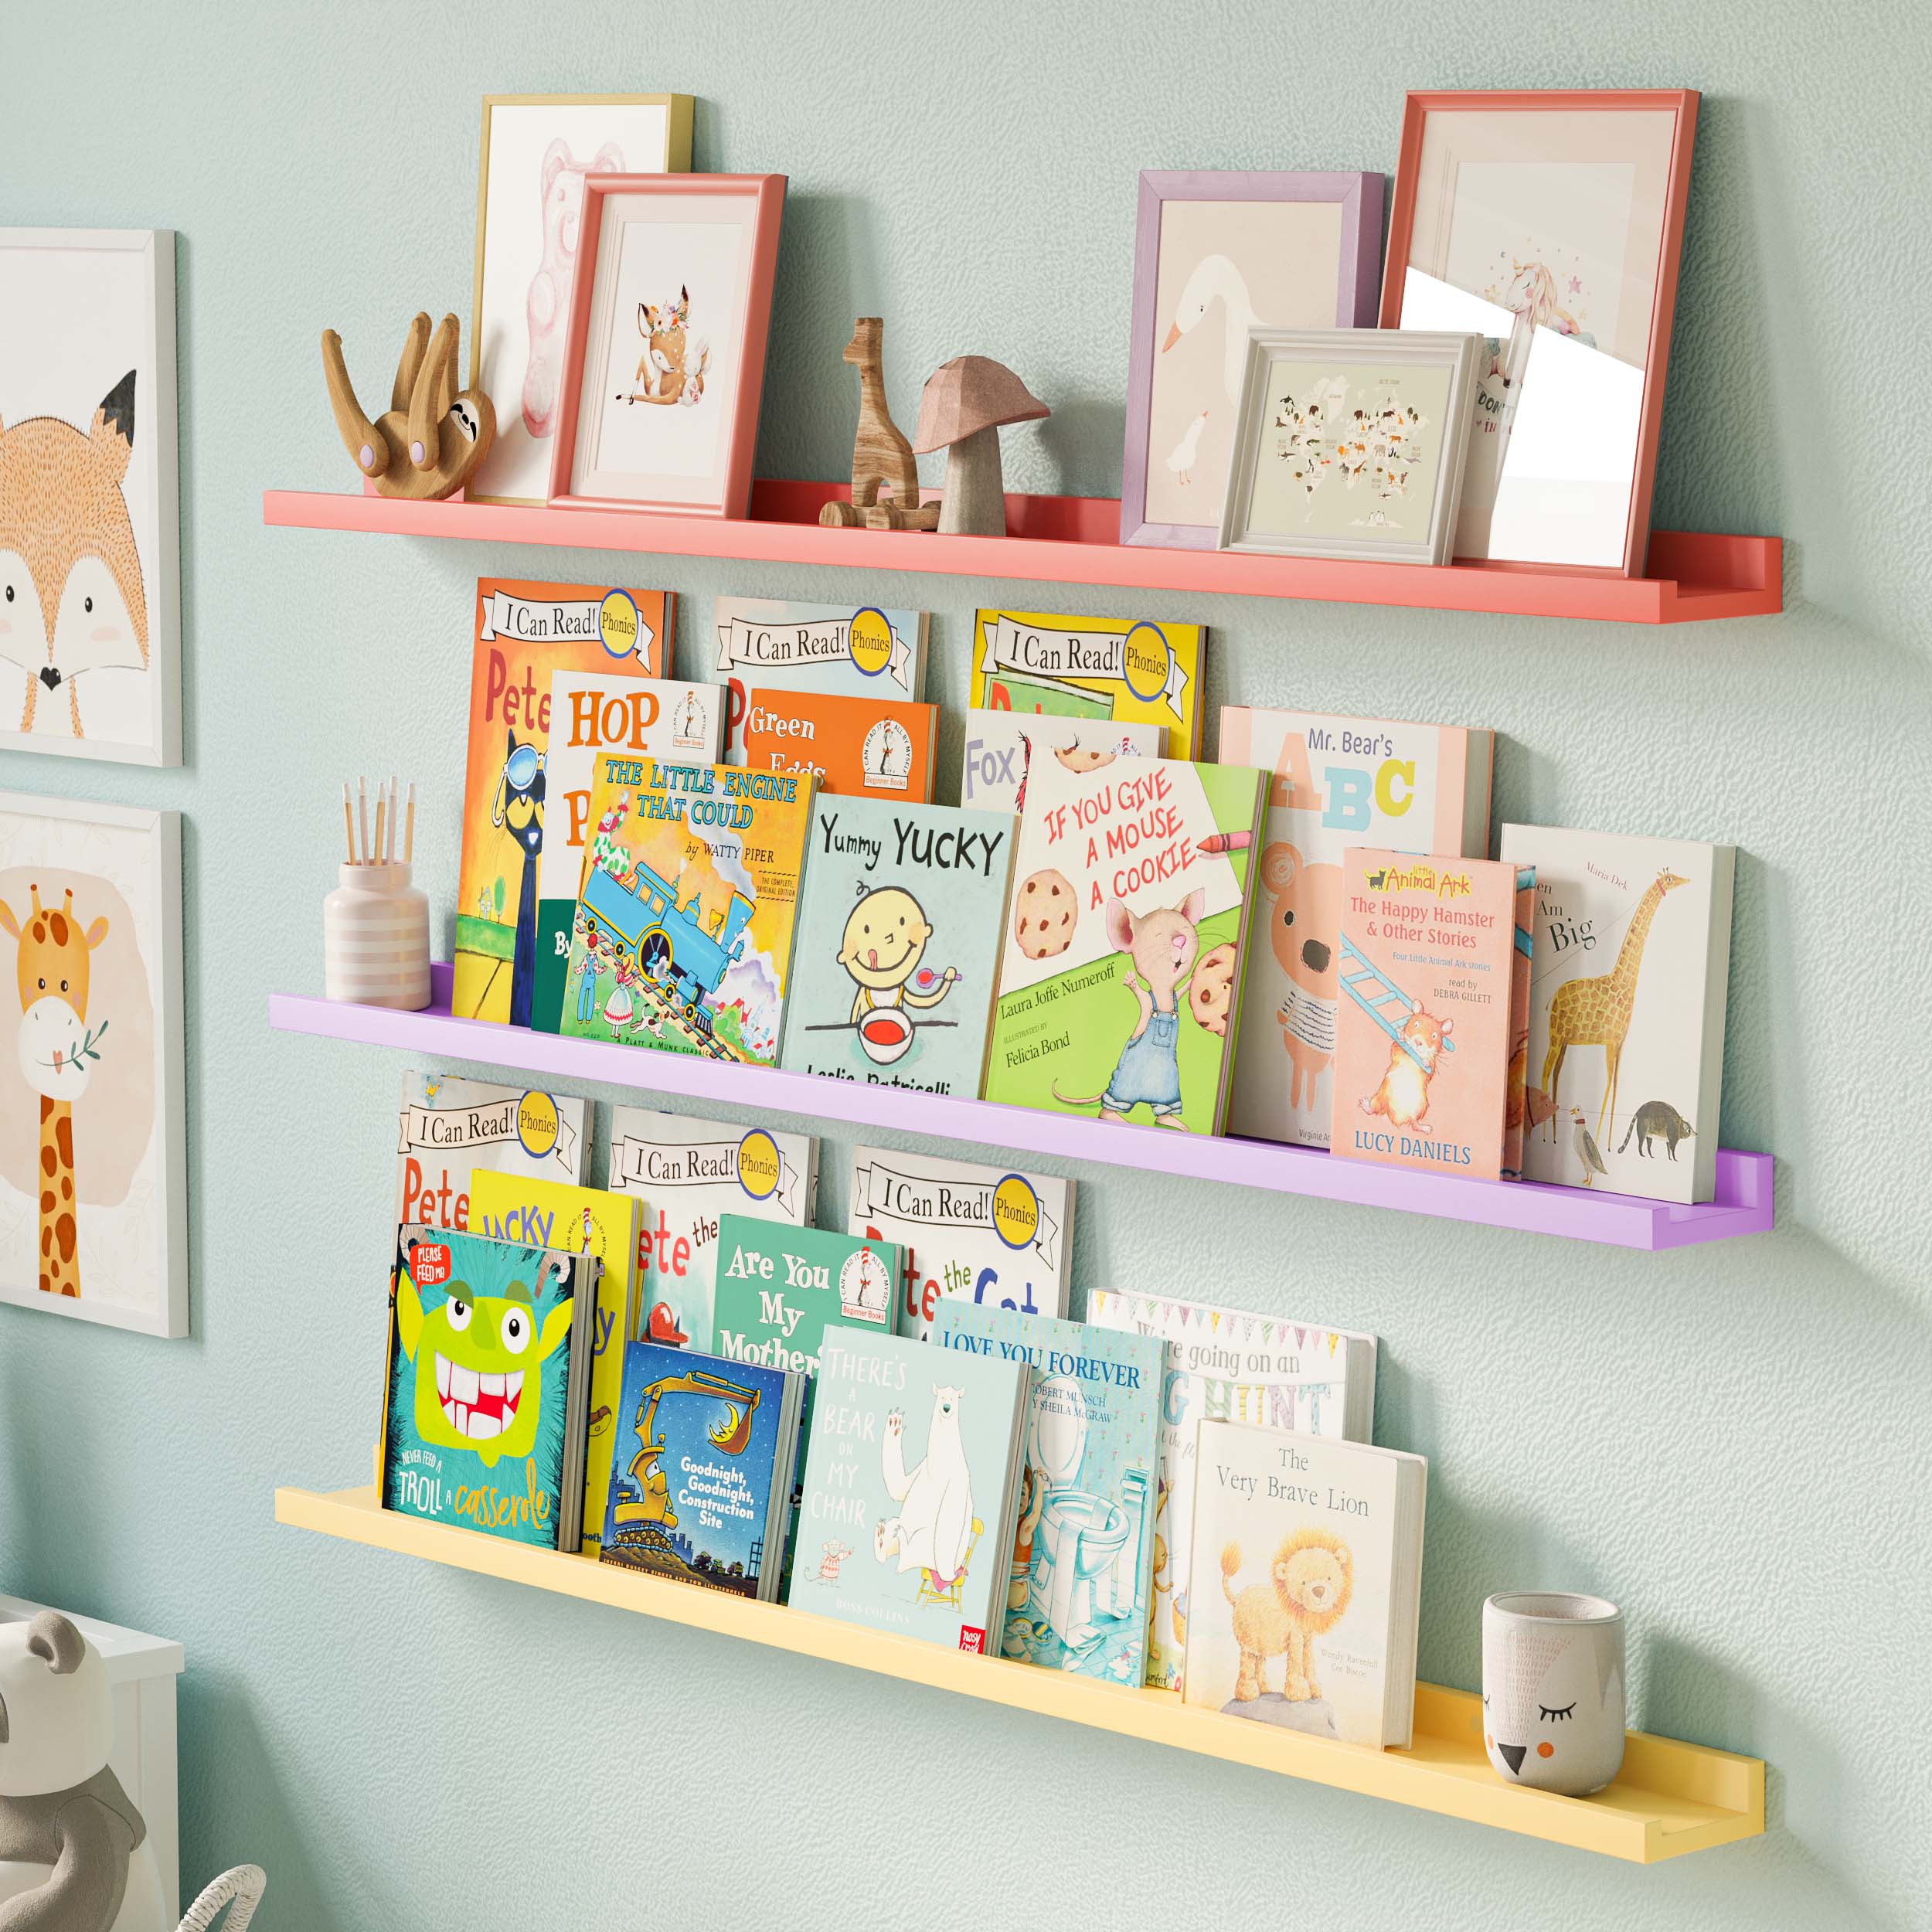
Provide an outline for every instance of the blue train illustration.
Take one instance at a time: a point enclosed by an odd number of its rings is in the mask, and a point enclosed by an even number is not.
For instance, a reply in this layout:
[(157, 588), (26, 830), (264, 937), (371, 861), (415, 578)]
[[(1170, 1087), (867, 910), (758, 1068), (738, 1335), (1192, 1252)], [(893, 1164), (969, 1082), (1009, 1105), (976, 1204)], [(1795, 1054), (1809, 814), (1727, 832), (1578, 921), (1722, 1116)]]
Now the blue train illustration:
[(703, 1000), (716, 991), (729, 966), (743, 954), (745, 927), (753, 910), (753, 901), (734, 891), (728, 912), (713, 932), (706, 932), (698, 917), (699, 902), (682, 912), (677, 908), (675, 888), (641, 863), (637, 866), (635, 888), (628, 888), (599, 865), (589, 867), (581, 900), (586, 912), (624, 956), (631, 957), (696, 1029), (709, 1036), (713, 1026)]

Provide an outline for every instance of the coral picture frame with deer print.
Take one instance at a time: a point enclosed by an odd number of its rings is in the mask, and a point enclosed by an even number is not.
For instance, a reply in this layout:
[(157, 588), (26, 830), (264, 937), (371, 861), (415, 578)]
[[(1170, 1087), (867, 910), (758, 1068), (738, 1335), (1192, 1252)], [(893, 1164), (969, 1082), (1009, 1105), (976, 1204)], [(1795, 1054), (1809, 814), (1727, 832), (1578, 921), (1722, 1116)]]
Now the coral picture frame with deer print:
[(173, 233), (168, 230), (0, 230), (0, 747), (156, 766), (180, 763), (179, 609)]
[(564, 508), (624, 509), (742, 520), (748, 508), (786, 177), (781, 175), (592, 175), (586, 179), (579, 255), (548, 501)]
[(11, 970), (2, 980), (12, 1029), (12, 1049), (0, 1053), (0, 1301), (161, 1337), (188, 1334), (179, 818), (178, 814), (0, 792), (0, 947)]

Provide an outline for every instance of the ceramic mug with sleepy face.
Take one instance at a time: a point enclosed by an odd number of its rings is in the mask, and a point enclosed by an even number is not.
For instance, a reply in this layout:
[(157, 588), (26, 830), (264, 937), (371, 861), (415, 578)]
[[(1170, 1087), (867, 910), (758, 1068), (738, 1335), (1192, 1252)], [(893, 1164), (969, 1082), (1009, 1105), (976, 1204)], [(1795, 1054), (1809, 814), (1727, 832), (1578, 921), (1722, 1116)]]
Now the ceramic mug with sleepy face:
[(1620, 1770), (1625, 1745), (1625, 1628), (1621, 1610), (1600, 1597), (1564, 1593), (1515, 1592), (1491, 1596), (1483, 1607), (1483, 1730), (1485, 1749), (1492, 1767), (1509, 1782), (1573, 1796), (1586, 1796), (1607, 1785)]

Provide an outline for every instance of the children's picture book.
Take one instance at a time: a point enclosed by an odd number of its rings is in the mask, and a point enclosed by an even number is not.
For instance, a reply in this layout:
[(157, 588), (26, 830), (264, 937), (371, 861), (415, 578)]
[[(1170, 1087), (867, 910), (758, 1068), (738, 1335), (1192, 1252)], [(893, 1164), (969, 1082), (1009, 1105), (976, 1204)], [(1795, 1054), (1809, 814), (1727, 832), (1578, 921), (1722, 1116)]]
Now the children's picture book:
[(810, 1227), (791, 1227), (739, 1214), (725, 1215), (719, 1236), (715, 1320), (717, 1355), (731, 1362), (752, 1362), (809, 1376), (818, 1372), (820, 1344), (828, 1328), (849, 1325), (870, 1325), (889, 1332), (900, 1254), (896, 1245)]
[(1281, 1431), (1224, 1419), (1199, 1423), (1184, 1688), (1185, 1702), (1304, 1733), (1376, 1747), (1409, 1748), (1412, 1733), (1427, 1464), (1423, 1458), (1389, 1449)]
[(474, 1177), (471, 1209), (472, 1230), (500, 1241), (589, 1254), (600, 1264), (591, 1341), (591, 1365), (582, 1524), (583, 1545), (594, 1547), (601, 1534), (611, 1464), (611, 1432), (625, 1346), (637, 1331), (638, 1199), (634, 1196), (487, 1172)]
[(584, 1427), (597, 1267), (593, 1257), (417, 1225), (402, 1230), (391, 1285), (389, 1342), (381, 1444), (383, 1505), (405, 1513), (567, 1553), (578, 1549), (583, 1492)]
[(753, 770), (810, 772), (817, 780), (819, 793), (930, 803), (934, 786), (938, 706), (899, 701), (879, 693), (855, 696), (806, 689), (788, 691), (760, 687), (750, 692), (741, 764)]
[(710, 1352), (714, 1349), (714, 1286), (720, 1226), (725, 1216), (733, 1213), (805, 1228), (812, 1225), (817, 1207), (818, 1140), (815, 1136), (730, 1124), (629, 1107), (617, 1107), (613, 1114), (607, 1185), (640, 1196), (638, 1233), (639, 1338)]
[(1424, 855), (1487, 856), (1495, 734), (1485, 730), (1227, 706), (1219, 712), (1219, 763), (1260, 768), (1267, 776), (1266, 836), (1261, 846), (1229, 1130), (1249, 1138), (1328, 1147), (1333, 1109), (1332, 1066), (1338, 1011), (1343, 852), (1350, 846), (1379, 846)]
[(954, 808), (820, 794), (814, 806), (808, 860), (811, 885), (801, 911), (779, 1063), (787, 1070), (853, 1081), (977, 1098), (980, 1090), (1015, 842), (1013, 821)]
[(1201, 753), (1203, 707), (1202, 680), (1207, 631), (1201, 625), (981, 609), (976, 613), (970, 691), (971, 704), (978, 709), (1165, 726), (1169, 733), (1167, 751), (1177, 760), (1197, 759)]
[(968, 709), (966, 716), (960, 798), (962, 807), (1016, 816), (1023, 808), (1028, 770), (1035, 753), (1073, 767), (1104, 757), (1164, 757), (1168, 734), (1164, 726), (1047, 715), (1015, 710)]
[(399, 1121), (395, 1222), (397, 1227), (415, 1223), (460, 1232), (467, 1230), (471, 1179), (476, 1172), (492, 1169), (557, 1182), (578, 1184), (584, 1179), (590, 1149), (588, 1103), (582, 1098), (473, 1081), (440, 1073), (423, 1074), (412, 1070), (403, 1075)]
[(1515, 975), (1518, 867), (1508, 862), (1430, 859), (1370, 847), (1345, 852), (1332, 1151), (1349, 1157), (1494, 1181), (1503, 1174)]
[(1502, 829), (1502, 858), (1535, 872), (1536, 909), (1526, 1061), (1523, 1168), (1527, 1179), (1683, 1203), (1709, 1202), (1714, 1193), (1736, 848), (1701, 842), (1509, 825)]
[(812, 691), (859, 698), (876, 697), (915, 702), (923, 699), (930, 616), (926, 612), (886, 606), (853, 606), (741, 597), (718, 597), (713, 603), (716, 675), (728, 689), (726, 761), (744, 762), (744, 733), (753, 689)]
[(644, 1342), (626, 1348), (599, 1560), (695, 1586), (772, 1601), (780, 1577), (779, 1551), (791, 1501), (803, 1378), (791, 1373)]
[(595, 757), (588, 845), (573, 929), (560, 1030), (566, 1035), (748, 1064), (776, 1064), (813, 796), (810, 775), (755, 773), (725, 765), (680, 764), (604, 752)]
[(1239, 1013), (1252, 867), (1262, 810), (1261, 775), (1251, 769), (1128, 757), (1072, 770), (1056, 761), (1033, 766), (1021, 824), (983, 1097), (991, 1100), (1211, 1134), (1222, 1131)]
[(931, 1346), (869, 1328), (836, 1328), (823, 1337), (788, 1602), (817, 1614), (975, 1653), (998, 1650), (1009, 1582), (1015, 1509), (1032, 1372), (1026, 1363), (958, 1352), (941, 1357)]
[(894, 1321), (897, 1333), (925, 1340), (942, 1298), (1057, 1318), (1066, 1313), (1075, 1183), (1073, 1180), (876, 1147), (859, 1146), (854, 1149), (849, 1229), (869, 1240), (897, 1243), (901, 1257)]
[(663, 676), (675, 614), (675, 597), (664, 592), (486, 579), (478, 580), (451, 1007), (455, 1015), (529, 1026), (535, 996), (539, 862), (544, 838), (552, 672), (560, 668), (595, 673), (628, 665), (647, 678)]
[(1161, 1449), (1153, 1536), (1152, 1600), (1146, 1682), (1155, 1688), (1180, 1689), (1191, 1605), (1188, 1584), (1192, 1542), (1197, 1423), (1211, 1416), (1349, 1440), (1368, 1442), (1372, 1434), (1376, 1349), (1374, 1337), (1162, 1298), (1094, 1289), (1087, 1297), (1087, 1321), (1090, 1326), (1156, 1337), (1165, 1346)]
[(932, 1341), (950, 1354), (1026, 1362), (1034, 1372), (1001, 1649), (1006, 1658), (1138, 1687), (1146, 1675), (1150, 1580), (1152, 1568), (1165, 1345), (1154, 1336), (951, 1301), (941, 1303), (934, 1318)]
[(596, 757), (606, 751), (710, 765), (721, 755), (724, 692), (719, 685), (645, 678), (621, 665), (591, 672), (560, 668), (551, 674), (551, 740), (546, 774), (547, 837), (539, 857), (536, 974), (531, 1024), (543, 1032), (558, 1032), (590, 823), (590, 801)]
[(1505, 1179), (1522, 1179), (1527, 1105), (1527, 1059), (1532, 988), (1536, 894), (1536, 868), (1529, 865), (1516, 868), (1509, 1033), (1511, 1051), (1506, 1069), (1505, 1132), (1502, 1172)]

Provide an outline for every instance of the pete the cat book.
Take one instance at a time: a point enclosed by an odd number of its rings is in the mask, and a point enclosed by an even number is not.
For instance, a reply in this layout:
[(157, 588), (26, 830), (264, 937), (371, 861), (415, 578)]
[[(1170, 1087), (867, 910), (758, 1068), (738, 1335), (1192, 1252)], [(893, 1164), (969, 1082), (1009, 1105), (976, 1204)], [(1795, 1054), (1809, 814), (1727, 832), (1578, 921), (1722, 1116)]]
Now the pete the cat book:
[(1160, 757), (1165, 755), (1168, 734), (1165, 726), (989, 709), (968, 710), (960, 791), (961, 807), (1017, 815), (1023, 808), (1027, 776), (1034, 753), (1071, 765), (1097, 756)]
[(402, 1076), (394, 1222), (465, 1231), (472, 1177), (479, 1170), (495, 1169), (556, 1182), (578, 1184), (584, 1179), (590, 1149), (588, 1103), (583, 1098), (473, 1081), (440, 1073), (422, 1074), (411, 1070)]
[(934, 783), (938, 706), (899, 701), (877, 693), (858, 697), (805, 690), (788, 692), (760, 687), (751, 692), (741, 762), (750, 770), (809, 771), (816, 779), (820, 793), (930, 802)]

